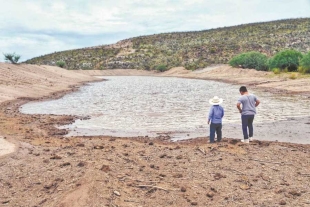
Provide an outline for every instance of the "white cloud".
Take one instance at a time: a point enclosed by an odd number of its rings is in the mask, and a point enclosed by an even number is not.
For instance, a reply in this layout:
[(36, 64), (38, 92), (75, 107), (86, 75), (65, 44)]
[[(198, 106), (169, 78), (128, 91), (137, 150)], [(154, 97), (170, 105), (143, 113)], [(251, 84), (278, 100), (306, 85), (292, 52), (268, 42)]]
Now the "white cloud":
[(121, 39), (136, 36), (166, 32), (202, 30), (213, 28), (249, 23), (310, 16), (310, 0), (254, 0), (250, 1), (242, 0), (237, 0), (233, 1), (223, 0), (214, 1), (208, 0), (159, 0), (155, 1), (135, 0), (55, 0), (51, 1), (39, 0), (29, 0), (25, 1), (15, 0), (0, 0), (0, 5), (5, 5), (0, 8), (0, 52), (21, 51), (24, 60), (32, 57), (51, 52), (89, 46), (111, 43)]

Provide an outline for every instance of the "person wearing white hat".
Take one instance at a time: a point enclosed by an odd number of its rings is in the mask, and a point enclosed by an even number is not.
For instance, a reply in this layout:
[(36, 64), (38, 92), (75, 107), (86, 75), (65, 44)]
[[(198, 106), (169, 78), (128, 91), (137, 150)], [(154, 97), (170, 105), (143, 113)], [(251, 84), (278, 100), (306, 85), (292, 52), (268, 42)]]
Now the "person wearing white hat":
[(215, 131), (217, 135), (217, 142), (220, 142), (222, 138), (222, 119), (224, 115), (224, 110), (222, 106), (219, 105), (223, 102), (223, 99), (220, 98), (216, 96), (213, 97), (213, 98), (209, 100), (209, 102), (212, 106), (210, 109), (208, 119), (208, 124), (210, 124), (210, 143), (214, 143), (215, 135)]

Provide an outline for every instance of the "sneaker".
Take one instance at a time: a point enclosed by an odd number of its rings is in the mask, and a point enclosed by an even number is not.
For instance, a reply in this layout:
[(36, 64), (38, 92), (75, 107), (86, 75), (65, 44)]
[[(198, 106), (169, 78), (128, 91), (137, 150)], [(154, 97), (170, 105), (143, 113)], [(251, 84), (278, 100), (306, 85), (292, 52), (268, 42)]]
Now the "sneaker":
[(254, 140), (253, 137), (249, 137), (249, 141), (253, 141)]
[(242, 139), (241, 142), (248, 143), (249, 143), (249, 139)]

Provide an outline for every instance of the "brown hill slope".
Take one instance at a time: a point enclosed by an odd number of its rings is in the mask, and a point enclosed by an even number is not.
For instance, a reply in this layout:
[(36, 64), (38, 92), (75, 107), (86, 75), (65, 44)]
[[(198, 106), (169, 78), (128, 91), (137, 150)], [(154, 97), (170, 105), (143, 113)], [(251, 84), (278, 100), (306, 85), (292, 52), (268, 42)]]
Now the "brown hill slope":
[(130, 38), (111, 45), (107, 45), (57, 52), (28, 60), (27, 63), (34, 64), (38, 64), (55, 65), (57, 61), (65, 61), (66, 65), (65, 67), (69, 69), (112, 69), (116, 68), (153, 69), (160, 65), (164, 65), (168, 68), (183, 66), (190, 69), (202, 68), (210, 64), (225, 63), (237, 54), (250, 51), (258, 51), (270, 56), (279, 51), (285, 49), (294, 49), (304, 52), (310, 51), (310, 18), (301, 18), (259, 23), (255, 23), (194, 32), (181, 32), (160, 34)]
[(50, 66), (41, 66), (25, 64), (14, 64), (0, 63), (0, 102), (11, 100), (22, 97), (40, 97), (45, 96), (57, 91), (65, 90), (69, 89), (70, 85), (78, 84), (78, 83), (86, 81), (96, 80), (96, 78), (86, 75), (82, 74), (78, 74), (74, 72), (62, 69), (58, 67)]

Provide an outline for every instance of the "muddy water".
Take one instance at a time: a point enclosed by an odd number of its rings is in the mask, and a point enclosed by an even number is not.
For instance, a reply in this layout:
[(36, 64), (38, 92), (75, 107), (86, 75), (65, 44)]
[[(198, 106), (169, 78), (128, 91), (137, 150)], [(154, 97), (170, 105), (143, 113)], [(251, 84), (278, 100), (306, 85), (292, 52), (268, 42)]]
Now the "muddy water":
[[(78, 120), (71, 125), (61, 127), (70, 129), (69, 136), (80, 135), (102, 135), (125, 136), (156, 136), (160, 134), (168, 134), (174, 139), (184, 139), (188, 138), (206, 136), (209, 130), (206, 123), (208, 111), (210, 107), (208, 100), (216, 95), (224, 99), (223, 106), (225, 110), (225, 116), (223, 120), (224, 133), (227, 137), (236, 136), (242, 137), (240, 126), (240, 115), (236, 108), (236, 101), (240, 95), (238, 91), (239, 87), (233, 85), (212, 81), (163, 77), (136, 77), (130, 76), (124, 77), (116, 76), (105, 77), (107, 81), (92, 83), (71, 94), (68, 94), (61, 99), (43, 102), (29, 103), (21, 107), (21, 112), (31, 114), (66, 114), (86, 116), (90, 116), (89, 120)], [(269, 93), (250, 90), (250, 93), (254, 93), (260, 100), (261, 104), (258, 108), (255, 123), (258, 125), (266, 125), (264, 129), (270, 127), (269, 123), (279, 123), (283, 120), (292, 119), (297, 119), (309, 116), (309, 100), (296, 97), (277, 97)], [(282, 135), (277, 136), (275, 131), (273, 138), (267, 137), (265, 139), (270, 140), (275, 139), (279, 140)], [(261, 136), (263, 140), (265, 136)]]

